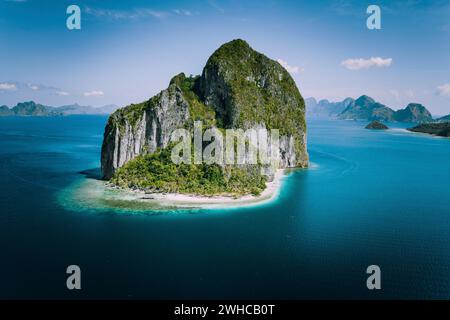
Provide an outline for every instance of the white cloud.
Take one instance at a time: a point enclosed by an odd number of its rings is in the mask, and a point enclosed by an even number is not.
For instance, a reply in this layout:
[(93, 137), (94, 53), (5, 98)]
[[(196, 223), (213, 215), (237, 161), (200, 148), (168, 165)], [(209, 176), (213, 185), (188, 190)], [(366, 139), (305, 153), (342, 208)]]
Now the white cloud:
[(0, 83), (0, 91), (13, 91), (17, 90), (17, 88), (16, 84), (12, 83), (7, 83), (7, 82), (5, 83)]
[(209, 5), (221, 13), (223, 13), (226, 11), (220, 6), (219, 6), (215, 0), (209, 0), (207, 1)]
[(289, 73), (295, 74), (303, 71), (305, 70), (297, 66), (291, 66), (285, 61), (281, 59), (277, 59), (277, 62), (283, 66)]
[(177, 15), (192, 16), (193, 14), (192, 12), (188, 10), (176, 9), (174, 11)]
[[(17, 81), (6, 82), (0, 83), (0, 91), (15, 91), (20, 92), (26, 94), (30, 94), (30, 91), (33, 91), (40, 96), (49, 95), (67, 96), (71, 94), (70, 93), (60, 88), (55, 87), (42, 84), (38, 84), (28, 83)], [(93, 92), (96, 93), (98, 94), (98, 92)]]
[(99, 9), (88, 7), (86, 7), (85, 12), (88, 14), (98, 17), (103, 17), (112, 19), (117, 20), (133, 20), (150, 17), (161, 19), (166, 17), (170, 13), (163, 11), (158, 11), (147, 8), (143, 8), (128, 10), (121, 10)]
[(438, 91), (438, 95), (450, 96), (450, 83), (446, 83), (448, 84), (444, 84), (440, 86), (439, 85), (437, 89)]
[(104, 92), (103, 91), (95, 90), (94, 91), (86, 92), (83, 94), (85, 97), (98, 96), (103, 96), (104, 94)]
[(392, 63), (393, 59), (392, 58), (388, 58), (384, 59), (380, 57), (372, 57), (369, 59), (365, 59), (361, 58), (355, 59), (348, 59), (341, 62), (341, 65), (350, 70), (354, 70), (367, 69), (373, 67), (389, 67)]

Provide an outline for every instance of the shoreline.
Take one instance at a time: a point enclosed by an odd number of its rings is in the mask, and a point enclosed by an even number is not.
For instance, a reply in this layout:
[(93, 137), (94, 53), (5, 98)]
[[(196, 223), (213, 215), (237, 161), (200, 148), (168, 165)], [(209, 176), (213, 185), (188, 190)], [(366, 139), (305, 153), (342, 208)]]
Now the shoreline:
[(416, 131), (409, 130), (409, 128), (389, 128), (387, 131), (403, 133), (405, 133), (409, 135), (414, 135), (420, 137), (437, 138), (446, 139), (450, 139), (450, 137), (448, 136), (443, 136), (436, 134), (424, 132)]
[[(258, 196), (250, 195), (245, 195), (237, 198), (225, 195), (211, 196), (194, 195), (174, 193), (145, 193), (144, 191), (140, 190), (121, 189), (113, 188), (105, 184), (105, 189), (116, 190), (120, 190), (128, 200), (137, 201), (144, 203), (153, 203), (165, 206), (172, 206), (188, 208), (199, 208), (223, 207), (225, 208), (237, 206), (241, 207), (244, 206), (258, 205), (272, 201), (279, 195), (283, 178), (286, 177), (285, 173), (285, 169), (278, 169), (276, 172), (272, 181), (266, 183), (266, 187), (262, 193)], [(122, 198), (119, 194), (117, 198)]]

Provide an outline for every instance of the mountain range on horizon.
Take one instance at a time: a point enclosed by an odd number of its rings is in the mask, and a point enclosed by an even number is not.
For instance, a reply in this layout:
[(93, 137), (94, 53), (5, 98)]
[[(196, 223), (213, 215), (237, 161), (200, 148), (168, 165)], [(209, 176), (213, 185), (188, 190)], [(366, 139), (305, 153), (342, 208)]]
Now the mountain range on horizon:
[(352, 103), (354, 102), (354, 98), (347, 98), (342, 101), (336, 102), (331, 102), (326, 99), (319, 100), (319, 101), (314, 98), (310, 97), (305, 99), (306, 109), (306, 113), (308, 117), (317, 118), (335, 118), (342, 112)]
[(78, 104), (65, 105), (57, 107), (48, 106), (37, 103), (33, 101), (29, 101), (25, 102), (21, 102), (12, 108), (5, 105), (0, 106), (0, 116), (54, 116), (77, 115), (99, 115), (103, 114), (105, 115), (110, 114), (119, 108), (117, 105), (112, 104), (99, 107), (87, 106), (82, 106)]
[[(356, 100), (349, 97), (341, 101), (333, 102), (326, 99), (318, 100), (312, 97), (305, 98), (306, 112), (307, 117), (312, 118), (351, 120), (361, 120), (374, 121), (420, 123), (427, 122), (450, 122), (450, 114), (445, 116), (433, 118), (430, 112), (423, 105), (415, 103), (411, 103), (403, 109), (395, 110), (374, 100), (374, 99), (366, 95), (363, 95)], [(33, 101), (16, 103), (18, 104), (11, 108), (5, 105), (0, 105), (0, 116), (56, 116), (79, 115), (108, 115), (119, 109), (119, 105), (111, 104), (99, 107), (94, 107), (89, 105), (83, 106), (76, 103), (72, 104), (55, 107), (40, 104)]]
[(314, 97), (305, 99), (307, 110), (307, 116), (314, 118), (328, 118), (346, 120), (358, 120), (396, 122), (418, 123), (429, 122), (445, 122), (450, 121), (450, 115), (445, 116), (440, 118), (434, 119), (430, 112), (422, 104), (414, 103), (409, 103), (404, 109), (400, 109), (396, 111), (389, 107), (376, 101), (372, 98), (366, 95), (362, 95), (357, 99), (347, 98), (339, 102), (331, 102), (325, 99), (317, 101)]

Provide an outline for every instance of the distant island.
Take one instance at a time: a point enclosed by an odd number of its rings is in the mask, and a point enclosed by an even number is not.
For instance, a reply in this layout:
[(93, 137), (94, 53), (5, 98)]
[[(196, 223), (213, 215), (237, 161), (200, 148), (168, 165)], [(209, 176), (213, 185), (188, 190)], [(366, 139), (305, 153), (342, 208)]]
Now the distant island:
[(443, 137), (450, 137), (450, 122), (438, 122), (436, 123), (431, 123), (421, 124), (412, 128), (408, 128), (409, 131), (414, 132), (425, 133)]
[(367, 120), (372, 121), (374, 120), (392, 122), (408, 122), (412, 123), (417, 122), (430, 122), (434, 120), (430, 112), (421, 104), (411, 103), (404, 109), (396, 111), (384, 105), (377, 102), (373, 99), (365, 95), (363, 95), (348, 106), (338, 117), (339, 119), (354, 120)]
[(442, 123), (449, 122), (450, 122), (450, 113), (449, 115), (445, 116), (442, 117), (437, 119), (436, 122)]
[(329, 118), (345, 120), (357, 120), (395, 122), (418, 123), (434, 122), (432, 115), (423, 105), (415, 103), (411, 103), (403, 109), (396, 111), (382, 104), (377, 102), (372, 98), (366, 95), (363, 95), (355, 100), (351, 98), (347, 98), (340, 102), (330, 102), (327, 100), (322, 100), (318, 102), (313, 98), (306, 99), (307, 111), (307, 115), (311, 117), (324, 118)]
[(81, 106), (77, 104), (67, 105), (56, 107), (47, 106), (40, 104), (36, 103), (33, 101), (29, 101), (27, 102), (18, 103), (18, 104), (12, 108), (4, 105), (0, 107), (0, 116), (53, 116), (76, 115), (88, 115), (105, 114), (109, 114), (115, 111), (119, 106), (113, 105), (107, 105), (100, 107), (85, 106)]
[[(182, 73), (172, 78), (168, 88), (146, 101), (119, 109), (111, 115), (105, 129), (101, 155), (101, 164), (103, 176), (113, 186), (156, 194), (167, 193), (167, 198), (182, 194), (194, 196), (193, 201), (199, 197), (224, 196), (233, 198), (248, 195), (260, 195), (266, 190), (269, 182), (274, 182), (279, 176), (277, 169), (308, 166), (308, 156), (306, 148), (306, 126), (304, 101), (291, 75), (277, 62), (254, 50), (243, 40), (238, 39), (224, 44), (211, 55), (206, 64), (201, 75), (187, 77)], [(174, 164), (170, 158), (171, 150), (170, 135), (176, 128), (186, 128), (190, 130), (194, 127), (194, 121), (202, 121), (204, 128), (234, 129), (273, 128), (280, 130), (280, 163), (278, 168), (258, 164), (229, 165), (205, 164)]]
[(381, 130), (385, 130), (390, 129), (387, 126), (380, 122), (376, 120), (373, 121), (365, 127), (366, 129)]
[(346, 108), (354, 102), (354, 98), (347, 98), (342, 101), (338, 102), (331, 102), (325, 99), (318, 101), (314, 98), (307, 98), (305, 100), (307, 117), (316, 118), (337, 118), (339, 114), (343, 112)]

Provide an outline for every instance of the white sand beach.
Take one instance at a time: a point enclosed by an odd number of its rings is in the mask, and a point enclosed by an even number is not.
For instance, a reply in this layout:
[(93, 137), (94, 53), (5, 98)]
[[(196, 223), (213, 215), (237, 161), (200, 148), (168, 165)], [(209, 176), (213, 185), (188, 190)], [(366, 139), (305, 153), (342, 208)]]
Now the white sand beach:
[(285, 173), (290, 170), (285, 170), (279, 169), (275, 175), (273, 181), (266, 183), (267, 187), (259, 196), (247, 195), (240, 197), (224, 196), (205, 196), (181, 194), (169, 193), (146, 193), (143, 191), (118, 188), (110, 185), (105, 181), (94, 179), (82, 179), (75, 183), (70, 187), (62, 190), (59, 194), (59, 200), (62, 205), (72, 210), (82, 211), (91, 209), (98, 210), (108, 210), (112, 209), (126, 212), (139, 213), (153, 211), (155, 212), (160, 211), (184, 209), (208, 209), (239, 208), (263, 205), (268, 203), (277, 199), (281, 188), (283, 179), (287, 177)]
[(259, 196), (247, 195), (241, 197), (221, 196), (206, 196), (170, 193), (146, 193), (142, 191), (126, 191), (136, 194), (136, 195), (140, 201), (157, 202), (162, 205), (166, 205), (186, 207), (220, 207), (241, 206), (260, 204), (273, 200), (278, 196), (285, 170), (281, 169), (276, 171), (273, 181), (266, 183), (266, 188)]

